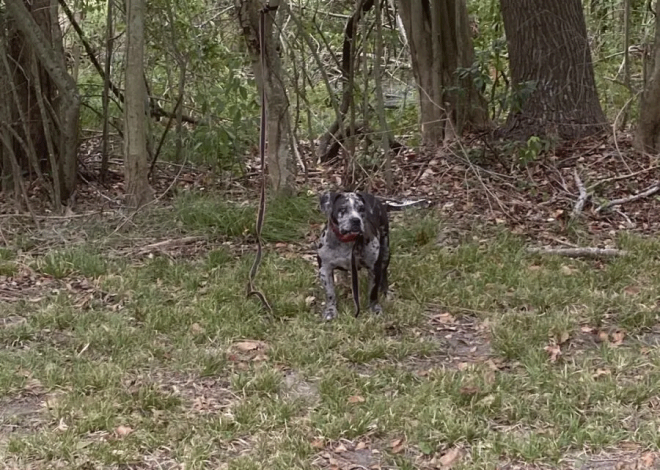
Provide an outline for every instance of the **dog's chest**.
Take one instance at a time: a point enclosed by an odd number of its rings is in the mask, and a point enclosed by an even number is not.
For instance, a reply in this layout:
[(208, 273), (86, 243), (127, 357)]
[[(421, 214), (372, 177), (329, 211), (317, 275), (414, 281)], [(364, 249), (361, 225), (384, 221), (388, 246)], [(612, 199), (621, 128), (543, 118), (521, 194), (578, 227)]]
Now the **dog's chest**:
[(354, 250), (358, 268), (364, 267), (368, 269), (372, 269), (377, 261), (380, 250), (380, 242), (377, 236), (366, 242), (361, 242), (357, 241), (353, 242), (343, 243), (333, 237), (328, 236), (327, 230), (324, 231), (319, 242), (318, 255), (323, 265), (328, 264), (330, 268), (337, 268), (346, 270), (350, 270), (351, 264), (351, 256)]

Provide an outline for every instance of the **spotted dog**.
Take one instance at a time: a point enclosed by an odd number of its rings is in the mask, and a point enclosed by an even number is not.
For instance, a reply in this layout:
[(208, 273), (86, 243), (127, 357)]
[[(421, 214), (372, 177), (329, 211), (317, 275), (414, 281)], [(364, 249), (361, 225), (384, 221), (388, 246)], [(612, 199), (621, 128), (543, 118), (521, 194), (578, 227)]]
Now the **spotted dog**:
[(334, 270), (339, 269), (353, 272), (354, 299), (356, 303), (356, 315), (359, 315), (359, 300), (357, 296), (357, 269), (364, 268), (368, 269), (370, 285), (369, 289), (370, 309), (377, 314), (383, 310), (378, 302), (379, 292), (386, 296), (388, 289), (387, 271), (390, 257), (389, 246), (389, 223), (386, 205), (371, 194), (359, 192), (330, 192), (320, 196), (320, 208), (328, 217), (327, 224), (321, 234), (317, 249), (317, 257), (319, 268), (319, 278), (326, 292), (326, 305), (323, 315), (324, 320), (331, 320), (337, 316), (336, 295), (334, 285)]

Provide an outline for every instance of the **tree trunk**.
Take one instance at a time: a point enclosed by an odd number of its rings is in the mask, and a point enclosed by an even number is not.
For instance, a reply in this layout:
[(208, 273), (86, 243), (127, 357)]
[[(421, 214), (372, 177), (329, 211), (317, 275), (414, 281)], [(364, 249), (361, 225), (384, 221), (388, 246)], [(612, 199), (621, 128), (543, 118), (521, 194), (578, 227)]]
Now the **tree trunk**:
[(635, 142), (638, 149), (644, 152), (655, 154), (660, 153), (660, 13), (660, 0), (656, 3), (654, 51), (651, 64), (647, 67), (647, 77), (645, 77), (645, 88), (641, 98), (639, 121), (635, 137)]
[(513, 137), (526, 139), (532, 135), (553, 136), (565, 139), (580, 138), (603, 131), (606, 125), (606, 119), (599, 103), (582, 4), (580, 0), (501, 0), (502, 11), (508, 46), (512, 82), (514, 86), (514, 99), (519, 100), (520, 105), (511, 110), (504, 132)]
[(423, 141), (427, 144), (436, 144), (448, 137), (460, 135), (466, 126), (482, 127), (487, 121), (487, 112), (485, 102), (476, 89), (469, 74), (458, 75), (459, 69), (466, 69), (472, 67), (474, 54), (469, 28), (467, 11), (465, 0), (399, 0), (399, 12), (410, 48), (414, 76), (419, 89), (420, 115)]
[[(13, 151), (20, 165), (25, 169), (29, 169), (41, 176), (43, 170), (51, 170), (55, 184), (53, 199), (56, 207), (73, 193), (76, 185), (77, 167), (78, 123), (80, 99), (75, 81), (67, 72), (59, 28), (55, 15), (57, 10), (55, 0), (35, 0), (29, 4), (30, 11), (22, 0), (6, 0), (5, 4), (12, 22), (10, 26), (10, 48), (11, 64), (9, 72), (14, 88), (12, 92), (12, 122), (4, 124), (10, 128), (14, 140)], [(55, 112), (54, 119), (44, 120), (44, 109)], [(52, 143), (49, 149), (48, 138)]]
[[(284, 83), (284, 75), (279, 54), (279, 36), (278, 29), (274, 27), (280, 0), (269, 0), (270, 11), (265, 15), (265, 35), (262, 49), (259, 38), (259, 28), (260, 12), (265, 3), (260, 0), (237, 0), (236, 7), (240, 23), (250, 51), (256, 81), (259, 92), (265, 91), (265, 102), (261, 106), (266, 106), (267, 112), (266, 125), (268, 170), (271, 187), (276, 193), (290, 194), (294, 191), (297, 168), (293, 153), (291, 153), (289, 103)], [(265, 55), (265, 67), (262, 67), (261, 52)]]
[(148, 162), (146, 130), (146, 109), (147, 93), (144, 78), (144, 34), (145, 0), (126, 0), (127, 29), (126, 42), (126, 82), (124, 120), (124, 141), (125, 159), (124, 166), (126, 203), (129, 208), (136, 209), (153, 199), (153, 192), (148, 180), (149, 167)]

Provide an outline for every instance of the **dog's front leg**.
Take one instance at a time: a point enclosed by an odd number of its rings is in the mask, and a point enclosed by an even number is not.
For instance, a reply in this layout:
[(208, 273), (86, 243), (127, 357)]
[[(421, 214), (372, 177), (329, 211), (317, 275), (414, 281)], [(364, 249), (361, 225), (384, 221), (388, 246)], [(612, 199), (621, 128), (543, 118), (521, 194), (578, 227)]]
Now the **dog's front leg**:
[(326, 306), (324, 310), (323, 317), (324, 320), (333, 320), (337, 315), (336, 298), (333, 271), (334, 273), (334, 268), (327, 266), (321, 266), (319, 270), (319, 276), (321, 283), (325, 290), (326, 294)]
[(378, 302), (378, 298), (379, 288), (382, 282), (382, 272), (381, 268), (378, 264), (374, 269), (369, 271), (370, 301), (370, 308), (374, 313), (378, 314), (382, 313), (382, 308)]

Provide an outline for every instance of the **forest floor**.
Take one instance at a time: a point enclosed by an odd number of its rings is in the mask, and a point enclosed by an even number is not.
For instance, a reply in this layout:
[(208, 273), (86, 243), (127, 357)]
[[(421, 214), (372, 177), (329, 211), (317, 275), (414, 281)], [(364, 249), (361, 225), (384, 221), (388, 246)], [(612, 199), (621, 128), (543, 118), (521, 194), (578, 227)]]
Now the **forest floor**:
[[(297, 198), (269, 200), (264, 231), (265, 257), (255, 280), (274, 308), (270, 315), (244, 293), (253, 258), (257, 165), (248, 165), (246, 176), (237, 180), (188, 166), (158, 165), (158, 200), (132, 215), (121, 210), (122, 183), (117, 166), (105, 186), (90, 179), (96, 160), (94, 149), (82, 157), (84, 183), (72, 208), (62, 215), (49, 214), (38, 186), (30, 187), (32, 214), (16, 214), (10, 202), (0, 201), (0, 420), (0, 468), (21, 469), (395, 469), (627, 469), (660, 468), (660, 276), (660, 213), (658, 209), (659, 159), (634, 155), (625, 136), (564, 145), (525, 165), (514, 165), (475, 139), (464, 152), (453, 149), (403, 153), (395, 159), (394, 187), (386, 192), (382, 171), (357, 172), (362, 187), (387, 196), (431, 198), (433, 207), (394, 214), (392, 225), (391, 299), (384, 303), (384, 315), (353, 317), (348, 283), (340, 291), (340, 317), (334, 322), (320, 322), (323, 295), (317, 283), (313, 245), (324, 219), (317, 209), (318, 192), (346, 181), (337, 164), (310, 168)], [(548, 247), (612, 249), (608, 252), (581, 252), (575, 257), (529, 251)], [(583, 209), (575, 208), (583, 193)]]

